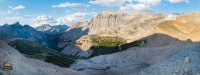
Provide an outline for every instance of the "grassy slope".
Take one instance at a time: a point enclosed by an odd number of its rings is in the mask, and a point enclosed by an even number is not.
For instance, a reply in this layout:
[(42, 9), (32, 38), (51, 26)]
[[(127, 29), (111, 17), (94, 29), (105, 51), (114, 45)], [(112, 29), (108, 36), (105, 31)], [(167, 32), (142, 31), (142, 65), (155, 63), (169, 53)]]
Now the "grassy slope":
[(91, 35), (90, 37), (94, 46), (100, 46), (111, 47), (123, 44), (127, 43), (126, 42), (126, 40), (122, 39), (124, 38), (116, 37), (102, 37), (94, 35)]
[(134, 47), (140, 46), (140, 45), (143, 41), (146, 45), (147, 43), (147, 41), (146, 40), (142, 40), (129, 43), (126, 43), (126, 40), (122, 39), (124, 38), (116, 37), (102, 37), (94, 35), (92, 35), (91, 38), (93, 45), (91, 48), (93, 50), (94, 50), (92, 54), (91, 54), (89, 58), (100, 55), (109, 54), (117, 52), (123, 51), (129, 48)]

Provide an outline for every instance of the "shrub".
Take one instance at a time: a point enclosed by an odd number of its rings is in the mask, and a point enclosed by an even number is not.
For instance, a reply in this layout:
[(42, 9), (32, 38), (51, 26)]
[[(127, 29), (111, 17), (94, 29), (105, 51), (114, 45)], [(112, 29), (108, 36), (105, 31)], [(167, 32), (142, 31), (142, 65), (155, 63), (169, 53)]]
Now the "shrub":
[(112, 47), (117, 46), (123, 44), (127, 43), (125, 42), (127, 41), (120, 37), (102, 37), (95, 35), (91, 35), (90, 37), (92, 41), (92, 44), (95, 46), (99, 46)]
[(48, 49), (42, 46), (38, 43), (33, 41), (23, 40), (17, 40), (15, 41), (9, 43), (9, 44), (16, 48), (18, 51), (19, 49), (19, 52), (30, 55), (33, 55), (38, 53), (42, 53), (42, 51), (47, 50), (48, 50)]
[(136, 47), (141, 46), (142, 42), (145, 44), (147, 44), (147, 41), (145, 40), (139, 40), (141, 41), (136, 41), (129, 43), (124, 44), (119, 46), (108, 47), (104, 46), (92, 46), (91, 48), (93, 51), (89, 58), (96, 56), (107, 54), (109, 54), (122, 51), (126, 50), (132, 47)]
[(47, 57), (45, 59), (46, 62), (52, 63), (57, 65), (61, 67), (71, 67), (69, 66), (75, 62), (74, 59), (64, 56), (56, 54), (50, 53), (49, 53)]
[(56, 51), (49, 48), (47, 48), (38, 43), (33, 41), (23, 40), (18, 40), (14, 41), (9, 43), (9, 44), (14, 47), (21, 53), (23, 53), (26, 57), (33, 58), (46, 61), (46, 62), (51, 63), (52, 63), (61, 67), (68, 67), (72, 64), (73, 64), (75, 59), (71, 58), (70, 56), (66, 56)]

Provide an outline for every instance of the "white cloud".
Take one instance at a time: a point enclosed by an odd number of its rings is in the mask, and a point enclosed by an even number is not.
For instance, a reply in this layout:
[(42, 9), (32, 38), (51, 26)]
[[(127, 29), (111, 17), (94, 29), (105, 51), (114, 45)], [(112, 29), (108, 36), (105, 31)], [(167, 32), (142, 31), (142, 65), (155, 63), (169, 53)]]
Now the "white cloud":
[(72, 11), (67, 10), (64, 12), (68, 13)]
[(133, 0), (92, 0), (88, 3), (95, 4), (103, 6), (112, 6), (117, 5), (117, 6), (127, 3), (125, 2), (132, 3)]
[(170, 3), (179, 3), (184, 2), (189, 3), (189, 1), (187, 0), (169, 0)]
[(9, 11), (8, 9), (7, 13), (11, 13), (10, 9)]
[(157, 5), (161, 3), (161, 0), (133, 0), (139, 2), (139, 3), (143, 3), (149, 5)]
[(7, 20), (19, 20), (24, 19), (24, 17), (16, 16), (12, 16), (14, 17), (10, 17), (4, 18)]
[(160, 3), (162, 1), (160, 0), (91, 0), (89, 3), (95, 4), (103, 6), (106, 5), (107, 6), (111, 6), (115, 5), (119, 6), (123, 4), (129, 3), (138, 2), (140, 4), (145, 4), (152, 5), (156, 5)]
[(75, 14), (71, 14), (61, 18), (59, 18), (55, 21), (57, 21), (57, 23), (62, 24), (69, 24), (76, 21), (83, 19), (86, 15), (86, 13), (73, 13)]
[(39, 16), (36, 17), (32, 22), (33, 27), (35, 27), (39, 26), (43, 24), (58, 25), (60, 24), (71, 25), (77, 22), (81, 22), (89, 20), (95, 16), (92, 16), (98, 13), (94, 12), (86, 12), (88, 13), (84, 12), (78, 12), (76, 13), (70, 14), (63, 17), (60, 17), (56, 19), (50, 16), (43, 15)]
[(13, 10), (21, 10), (27, 8), (23, 5), (19, 5), (15, 7), (9, 7)]
[(127, 4), (127, 5), (123, 7), (124, 6), (120, 7), (120, 10), (131, 11), (145, 11), (149, 9), (149, 6), (145, 4)]
[(34, 25), (36, 26), (44, 24), (50, 24), (55, 23), (54, 19), (50, 16), (42, 15), (41, 16), (37, 16), (35, 20), (34, 18)]
[(36, 19), (36, 21), (45, 21), (54, 19), (50, 16), (40, 15), (42, 16), (37, 16)]
[[(22, 10), (26, 8), (24, 5), (19, 5), (14, 7), (12, 6), (8, 6), (8, 8), (10, 8), (7, 12), (7, 13), (11, 13), (11, 12), (19, 10)], [(13, 12), (16, 13), (18, 12)]]
[(66, 2), (64, 3), (63, 3), (56, 5), (51, 6), (54, 8), (83, 8), (91, 6), (90, 5), (78, 3), (74, 3)]
[(158, 5), (161, 3), (161, 0), (133, 0), (133, 3), (129, 3), (124, 6), (120, 6), (120, 8), (118, 9), (125, 11), (150, 11), (151, 7)]

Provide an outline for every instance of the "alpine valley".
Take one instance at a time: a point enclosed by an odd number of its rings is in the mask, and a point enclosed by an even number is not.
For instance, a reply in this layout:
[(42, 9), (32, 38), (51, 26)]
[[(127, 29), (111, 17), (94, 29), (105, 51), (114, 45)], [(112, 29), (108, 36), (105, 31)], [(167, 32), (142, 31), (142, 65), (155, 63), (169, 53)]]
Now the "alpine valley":
[[(12, 64), (13, 70), (10, 72), (15, 75), (200, 75), (200, 36), (198, 36), (200, 33), (200, 12), (195, 12), (187, 14), (165, 14), (150, 12), (128, 12), (114, 11), (108, 10), (110, 11), (104, 11), (96, 15), (95, 17), (88, 21), (82, 22), (78, 22), (72, 26), (62, 25), (52, 25), (46, 24), (36, 27), (31, 27), (31, 25), (23, 25), (18, 22), (11, 24), (5, 24), (0, 26), (0, 65), (6, 62)], [(0, 70), (0, 74), (1, 72), (3, 74), (7, 72)]]

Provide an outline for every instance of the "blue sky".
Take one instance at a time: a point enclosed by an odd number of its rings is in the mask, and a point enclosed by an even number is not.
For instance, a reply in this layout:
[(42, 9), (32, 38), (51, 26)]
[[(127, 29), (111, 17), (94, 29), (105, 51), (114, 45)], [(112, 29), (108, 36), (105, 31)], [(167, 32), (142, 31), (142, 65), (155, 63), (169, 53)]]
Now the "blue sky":
[(53, 25), (60, 24), (72, 25), (77, 22), (82, 21), (90, 20), (91, 18), (95, 17), (95, 15), (103, 11), (108, 10), (122, 11), (126, 12), (145, 11), (152, 11), (158, 13), (162, 13), (166, 14), (173, 13), (184, 13), (199, 12), (200, 10), (200, 0), (0, 0), (0, 25), (2, 25), (6, 23), (10, 24), (15, 22), (18, 21), (23, 24), (28, 24), (34, 27), (39, 26), (39, 25), (48, 23)]

